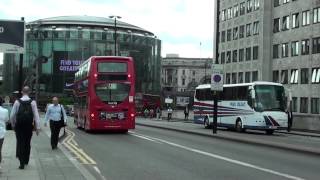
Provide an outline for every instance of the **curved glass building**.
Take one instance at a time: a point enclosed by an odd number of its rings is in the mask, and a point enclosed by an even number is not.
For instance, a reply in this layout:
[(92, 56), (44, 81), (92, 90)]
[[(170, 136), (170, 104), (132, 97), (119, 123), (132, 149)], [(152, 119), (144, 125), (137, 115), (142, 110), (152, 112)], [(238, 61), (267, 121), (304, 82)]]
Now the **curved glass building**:
[[(159, 94), (160, 90), (160, 77), (161, 41), (151, 32), (136, 26), (117, 20), (102, 17), (82, 16), (62, 16), (36, 20), (26, 24), (26, 51), (23, 64), (24, 74), (23, 78), (25, 83), (35, 87), (37, 70), (38, 68), (38, 81), (40, 94), (66, 94), (74, 80), (74, 74), (79, 64), (91, 56), (112, 56), (116, 55), (133, 57), (135, 61), (136, 73), (136, 92), (151, 93)], [(11, 54), (5, 54), (4, 59), (4, 89), (6, 93), (10, 93), (18, 89), (17, 78), (18, 80), (17, 71), (19, 55)]]

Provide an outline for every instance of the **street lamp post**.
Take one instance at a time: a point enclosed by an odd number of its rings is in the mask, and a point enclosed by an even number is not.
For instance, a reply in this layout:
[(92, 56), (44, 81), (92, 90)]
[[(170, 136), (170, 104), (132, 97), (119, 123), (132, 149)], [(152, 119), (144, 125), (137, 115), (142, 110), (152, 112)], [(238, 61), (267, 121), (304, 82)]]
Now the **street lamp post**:
[(118, 55), (117, 50), (117, 19), (121, 19), (121, 16), (117, 16), (111, 15), (113, 16), (109, 16), (109, 18), (114, 19), (114, 32), (115, 30), (114, 37), (114, 55), (117, 56)]

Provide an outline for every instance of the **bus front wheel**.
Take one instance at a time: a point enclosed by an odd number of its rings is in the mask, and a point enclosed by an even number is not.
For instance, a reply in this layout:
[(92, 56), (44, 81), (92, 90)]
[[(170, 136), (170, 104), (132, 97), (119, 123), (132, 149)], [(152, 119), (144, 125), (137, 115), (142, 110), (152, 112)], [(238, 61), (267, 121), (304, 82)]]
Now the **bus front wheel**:
[(245, 130), (246, 129), (242, 128), (242, 123), (241, 119), (237, 119), (236, 123), (235, 128), (237, 132), (244, 132)]
[(266, 131), (267, 136), (268, 135), (272, 135), (274, 132), (274, 130), (269, 130), (271, 129), (267, 130)]
[(208, 118), (209, 117), (205, 117), (204, 121), (204, 125), (206, 129), (210, 129), (211, 127), (210, 122)]

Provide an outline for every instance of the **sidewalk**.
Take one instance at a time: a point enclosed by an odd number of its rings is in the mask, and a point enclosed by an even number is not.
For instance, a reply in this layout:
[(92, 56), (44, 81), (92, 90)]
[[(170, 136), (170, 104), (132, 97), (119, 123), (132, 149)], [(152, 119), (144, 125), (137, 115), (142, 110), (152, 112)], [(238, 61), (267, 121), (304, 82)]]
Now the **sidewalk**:
[(15, 135), (13, 131), (7, 131), (5, 138), (3, 147), (2, 151), (3, 157), (3, 161), (1, 164), (2, 168), (2, 173), (0, 173), (0, 179), (3, 180), (83, 180), (85, 179), (83, 175), (60, 149), (55, 150), (51, 150), (50, 140), (46, 133), (44, 132), (48, 130), (44, 127), (39, 136), (33, 135), (32, 142), (32, 147), (29, 165), (23, 170), (18, 169), (19, 163), (18, 159), (16, 159), (15, 154), (16, 142)]
[(320, 155), (320, 137), (312, 137), (288, 134), (280, 133), (275, 132), (274, 135), (267, 135), (263, 132), (257, 131), (249, 131), (246, 133), (239, 133), (227, 130), (219, 129), (217, 134), (213, 135), (212, 130), (208, 129), (204, 129), (202, 125), (198, 124), (188, 123), (181, 121), (169, 121), (152, 119), (136, 118), (136, 124), (138, 125), (157, 128), (169, 130), (176, 131), (184, 133), (205, 136), (225, 140), (237, 142), (257, 145), (276, 148), (280, 149), (289, 150), (297, 152), (307, 153), (316, 155)]

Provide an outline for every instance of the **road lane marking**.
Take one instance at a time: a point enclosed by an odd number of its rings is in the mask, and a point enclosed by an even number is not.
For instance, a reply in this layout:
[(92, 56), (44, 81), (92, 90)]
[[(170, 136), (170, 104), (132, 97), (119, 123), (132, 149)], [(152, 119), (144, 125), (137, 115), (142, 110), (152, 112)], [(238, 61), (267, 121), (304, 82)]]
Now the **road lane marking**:
[(142, 139), (146, 139), (150, 141), (149, 139), (152, 139), (153, 141), (157, 141), (179, 148), (192, 152), (203, 155), (208, 156), (213, 158), (218, 159), (242, 166), (247, 167), (265, 172), (279, 176), (284, 177), (288, 179), (297, 180), (305, 180), (304, 178), (298, 177), (284, 173), (283, 173), (276, 171), (252, 164), (229, 158), (215, 154), (203, 151), (185, 146), (178, 144), (165, 140), (149, 136), (134, 132), (129, 132), (129, 134), (130, 134), (137, 137), (145, 137)]
[(163, 144), (161, 142), (154, 140), (150, 138), (145, 137), (140, 135), (134, 134), (130, 134), (132, 135), (139, 138), (150, 141), (160, 144)]
[(92, 165), (96, 164), (96, 162), (80, 148), (79, 149), (78, 145), (74, 139), (75, 135), (73, 132), (67, 129), (66, 128), (67, 136), (63, 141), (62, 144), (68, 148), (76, 157), (77, 158), (79, 159), (82, 164), (88, 164)]

